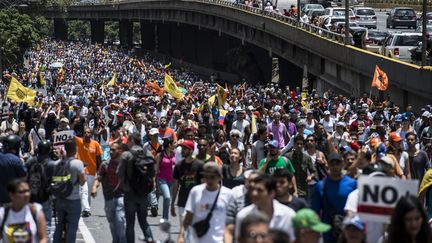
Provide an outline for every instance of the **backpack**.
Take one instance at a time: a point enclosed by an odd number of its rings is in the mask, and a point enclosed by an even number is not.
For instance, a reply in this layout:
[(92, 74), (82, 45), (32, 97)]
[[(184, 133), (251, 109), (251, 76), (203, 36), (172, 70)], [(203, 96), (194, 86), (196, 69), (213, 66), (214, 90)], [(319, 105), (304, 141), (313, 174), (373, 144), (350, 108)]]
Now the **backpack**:
[(51, 189), (51, 193), (57, 198), (65, 198), (69, 196), (72, 192), (73, 191), (74, 183), (72, 182), (70, 170), (70, 166), (71, 160), (74, 158), (67, 158), (69, 159), (64, 159), (62, 160), (55, 166), (52, 178)]
[(47, 159), (39, 162), (37, 158), (33, 158), (33, 160), (29, 167), (28, 174), (29, 174), (28, 179), (29, 189), (30, 187), (31, 201), (34, 202), (44, 202), (48, 200), (50, 195), (49, 191), (50, 183), (47, 177), (46, 172), (46, 163)]
[(150, 151), (144, 151), (144, 149), (138, 146), (132, 147), (130, 151), (133, 156), (132, 165), (132, 174), (128, 178), (129, 184), (133, 192), (139, 195), (146, 195), (153, 190), (153, 178), (155, 175), (155, 167), (154, 169), (155, 160), (152, 155)]
[[(3, 219), (0, 225), (0, 241), (2, 240), (3, 236), (3, 229), (7, 220), (9, 213), (11, 207), (10, 204), (6, 204), (5, 206), (4, 204), (4, 212)], [(37, 210), (35, 204), (32, 203), (28, 206), (30, 206), (31, 214), (37, 228)]]

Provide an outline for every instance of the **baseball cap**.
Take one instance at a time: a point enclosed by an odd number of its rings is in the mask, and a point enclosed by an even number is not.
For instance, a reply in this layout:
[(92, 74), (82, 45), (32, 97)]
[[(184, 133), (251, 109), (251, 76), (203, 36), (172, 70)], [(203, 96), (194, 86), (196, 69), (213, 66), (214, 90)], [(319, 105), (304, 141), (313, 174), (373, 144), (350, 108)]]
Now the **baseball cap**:
[(331, 114), (330, 111), (326, 110), (325, 112), (324, 110), (324, 115), (330, 115)]
[(342, 126), (343, 127), (347, 125), (343, 122), (337, 122), (336, 126)]
[(222, 177), (222, 171), (220, 167), (218, 166), (216, 162), (206, 162), (203, 167), (203, 172), (202, 170), (201, 175), (213, 175), (217, 176)]
[(390, 167), (394, 168), (394, 163), (393, 161), (390, 157), (386, 156), (382, 156), (384, 157), (379, 158), (378, 162), (382, 162), (386, 164), (392, 166)]
[(193, 141), (189, 140), (186, 140), (184, 141), (180, 144), (178, 145), (181, 146), (193, 151), (195, 149), (195, 145)]
[(65, 117), (64, 117), (60, 119), (60, 123), (61, 122), (69, 123), (69, 120)]
[(268, 146), (274, 148), (279, 148), (279, 144), (277, 140), (273, 140), (268, 142)]
[(330, 230), (331, 226), (327, 224), (321, 222), (318, 216), (312, 209), (305, 208), (300, 210), (296, 213), (296, 214), (292, 219), (292, 223), (294, 228), (296, 229), (303, 228), (308, 228), (312, 230), (313, 231), (320, 233), (324, 233)]
[(154, 135), (159, 134), (159, 132), (158, 128), (151, 128), (149, 132), (150, 135)]
[(349, 226), (355, 226), (358, 230), (363, 231), (367, 230), (366, 229), (366, 225), (364, 221), (360, 219), (361, 218), (357, 215), (354, 216), (350, 218), (345, 219), (343, 223), (343, 227), (344, 229)]
[(389, 140), (396, 142), (398, 142), (402, 140), (399, 134), (395, 132), (391, 132), (389, 135)]

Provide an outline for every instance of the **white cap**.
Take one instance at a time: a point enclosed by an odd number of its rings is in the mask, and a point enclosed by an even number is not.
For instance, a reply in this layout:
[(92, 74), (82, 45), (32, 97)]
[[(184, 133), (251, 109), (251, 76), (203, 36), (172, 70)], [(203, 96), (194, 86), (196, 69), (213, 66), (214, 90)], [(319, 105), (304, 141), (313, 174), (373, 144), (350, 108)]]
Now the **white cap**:
[(159, 134), (159, 129), (157, 128), (151, 128), (149, 132), (150, 135), (154, 135)]
[(326, 110), (325, 112), (324, 110), (324, 115), (330, 115), (331, 114), (330, 111)]

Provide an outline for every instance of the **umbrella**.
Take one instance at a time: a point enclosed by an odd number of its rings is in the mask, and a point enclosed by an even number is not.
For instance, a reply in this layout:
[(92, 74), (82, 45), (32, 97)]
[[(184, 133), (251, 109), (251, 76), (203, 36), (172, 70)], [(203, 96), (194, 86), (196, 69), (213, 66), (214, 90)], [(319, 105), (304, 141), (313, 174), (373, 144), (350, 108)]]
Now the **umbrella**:
[(50, 67), (54, 68), (58, 68), (63, 67), (63, 63), (59, 62), (53, 62), (55, 63), (51, 63), (50, 66)]

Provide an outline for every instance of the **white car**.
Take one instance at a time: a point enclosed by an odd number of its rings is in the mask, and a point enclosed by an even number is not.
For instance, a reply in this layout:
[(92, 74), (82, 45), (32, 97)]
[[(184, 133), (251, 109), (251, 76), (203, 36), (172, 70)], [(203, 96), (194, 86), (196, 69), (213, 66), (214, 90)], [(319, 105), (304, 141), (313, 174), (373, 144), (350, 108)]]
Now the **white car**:
[(404, 32), (406, 33), (394, 33), (389, 35), (386, 39), (381, 49), (380, 53), (385, 56), (409, 62), (411, 61), (411, 53), (409, 50), (418, 46), (418, 43), (422, 41), (422, 33), (410, 33)]
[(375, 13), (374, 9), (373, 9), (369, 7), (361, 7), (357, 8), (354, 8), (354, 13), (356, 18), (356, 22), (361, 26), (363, 27), (376, 29), (377, 27), (377, 17)]
[[(325, 11), (324, 15), (321, 16), (321, 21), (319, 22), (323, 23), (325, 18), (326, 19), (329, 18), (329, 17), (334, 18), (344, 18), (345, 16), (345, 8), (342, 8), (338, 7), (334, 8), (328, 7), (330, 8), (326, 8)], [(354, 13), (352, 9), (349, 9), (349, 14), (350, 22), (355, 22), (356, 19)]]

